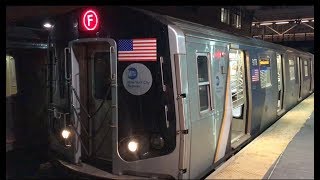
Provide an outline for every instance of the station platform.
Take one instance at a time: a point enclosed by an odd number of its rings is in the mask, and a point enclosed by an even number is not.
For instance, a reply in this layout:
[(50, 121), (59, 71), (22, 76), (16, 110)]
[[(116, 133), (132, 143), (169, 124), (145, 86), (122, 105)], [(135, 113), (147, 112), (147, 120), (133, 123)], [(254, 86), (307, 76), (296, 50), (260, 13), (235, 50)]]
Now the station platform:
[(313, 114), (314, 108), (314, 94), (312, 94), (288, 112), (259, 136), (224, 163), (216, 170), (213, 173), (206, 177), (206, 179), (314, 179), (314, 118)]

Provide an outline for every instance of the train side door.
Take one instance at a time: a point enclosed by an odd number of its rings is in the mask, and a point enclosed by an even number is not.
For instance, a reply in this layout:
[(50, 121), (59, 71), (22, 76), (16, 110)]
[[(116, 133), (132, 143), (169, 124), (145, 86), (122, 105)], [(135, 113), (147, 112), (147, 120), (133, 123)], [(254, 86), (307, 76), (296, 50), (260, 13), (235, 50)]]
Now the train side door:
[(114, 152), (116, 152), (116, 136), (117, 112), (115, 107), (117, 106), (117, 67), (116, 42), (112, 39), (101, 38), (87, 39), (82, 39), (70, 42), (69, 45), (71, 53), (71, 71), (69, 79), (71, 80), (71, 99), (72, 119), (74, 119), (74, 127), (76, 134), (74, 143), (76, 146), (74, 153), (76, 164), (80, 159), (83, 161), (98, 163), (111, 168)]
[(230, 85), (232, 96), (232, 116), (233, 114), (231, 129), (231, 147), (235, 148), (243, 142), (243, 141), (249, 137), (246, 134), (247, 117), (246, 110), (248, 106), (247, 102), (246, 81), (245, 54), (242, 50), (236, 49), (230, 49), (229, 56), (230, 78)]

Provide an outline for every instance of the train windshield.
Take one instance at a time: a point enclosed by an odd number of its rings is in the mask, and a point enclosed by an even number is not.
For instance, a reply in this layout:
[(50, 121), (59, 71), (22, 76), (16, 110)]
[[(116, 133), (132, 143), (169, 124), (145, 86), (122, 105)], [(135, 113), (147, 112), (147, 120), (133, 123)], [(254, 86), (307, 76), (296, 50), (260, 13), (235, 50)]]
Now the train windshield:
[[(167, 89), (163, 91), (160, 63), (158, 62), (125, 62), (119, 61), (118, 66), (118, 101), (119, 105), (118, 112), (118, 150), (121, 157), (122, 158), (127, 161), (132, 161), (160, 156), (168, 154), (174, 150), (176, 143), (176, 128), (172, 85), (169, 80), (165, 80)], [(163, 67), (163, 74), (167, 75), (172, 71), (167, 67)]]

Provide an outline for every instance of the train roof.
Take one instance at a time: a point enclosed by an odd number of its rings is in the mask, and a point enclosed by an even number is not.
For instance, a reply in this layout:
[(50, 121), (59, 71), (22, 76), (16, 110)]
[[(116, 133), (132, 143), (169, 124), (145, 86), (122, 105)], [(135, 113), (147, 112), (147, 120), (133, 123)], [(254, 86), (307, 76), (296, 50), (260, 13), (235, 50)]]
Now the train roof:
[(313, 54), (282, 45), (269, 42), (241, 35), (229, 32), (225, 32), (222, 30), (207, 26), (196, 23), (165, 15), (163, 15), (140, 9), (129, 7), (131, 8), (144, 13), (155, 18), (163, 23), (167, 25), (175, 25), (181, 29), (186, 35), (197, 36), (203, 38), (213, 39), (226, 41), (232, 43), (241, 43), (253, 46), (256, 46), (268, 48), (279, 51), (286, 51), (299, 53), (308, 56), (313, 56)]

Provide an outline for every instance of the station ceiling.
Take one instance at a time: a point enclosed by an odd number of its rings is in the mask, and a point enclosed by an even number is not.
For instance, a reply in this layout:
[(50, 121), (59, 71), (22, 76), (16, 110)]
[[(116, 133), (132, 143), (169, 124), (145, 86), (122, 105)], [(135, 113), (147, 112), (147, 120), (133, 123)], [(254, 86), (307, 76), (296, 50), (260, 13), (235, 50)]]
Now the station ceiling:
[[(253, 12), (254, 17), (253, 21), (265, 21), (285, 19), (290, 19), (303, 18), (314, 17), (314, 6), (241, 6), (248, 10)], [(8, 6), (6, 9), (6, 23), (14, 23), (20, 21), (32, 18), (37, 18), (41, 17), (43, 20), (47, 17), (53, 16), (65, 13), (67, 12), (84, 6)]]
[(41, 17), (44, 18), (61, 14), (74, 10), (74, 9), (82, 7), (83, 6), (9, 6), (7, 7), (6, 8), (6, 23), (13, 23), (24, 20), (28, 19)]
[(313, 18), (314, 16), (314, 6), (244, 6), (245, 9), (254, 11), (254, 21), (266, 21), (279, 20), (292, 19), (309, 18)]

